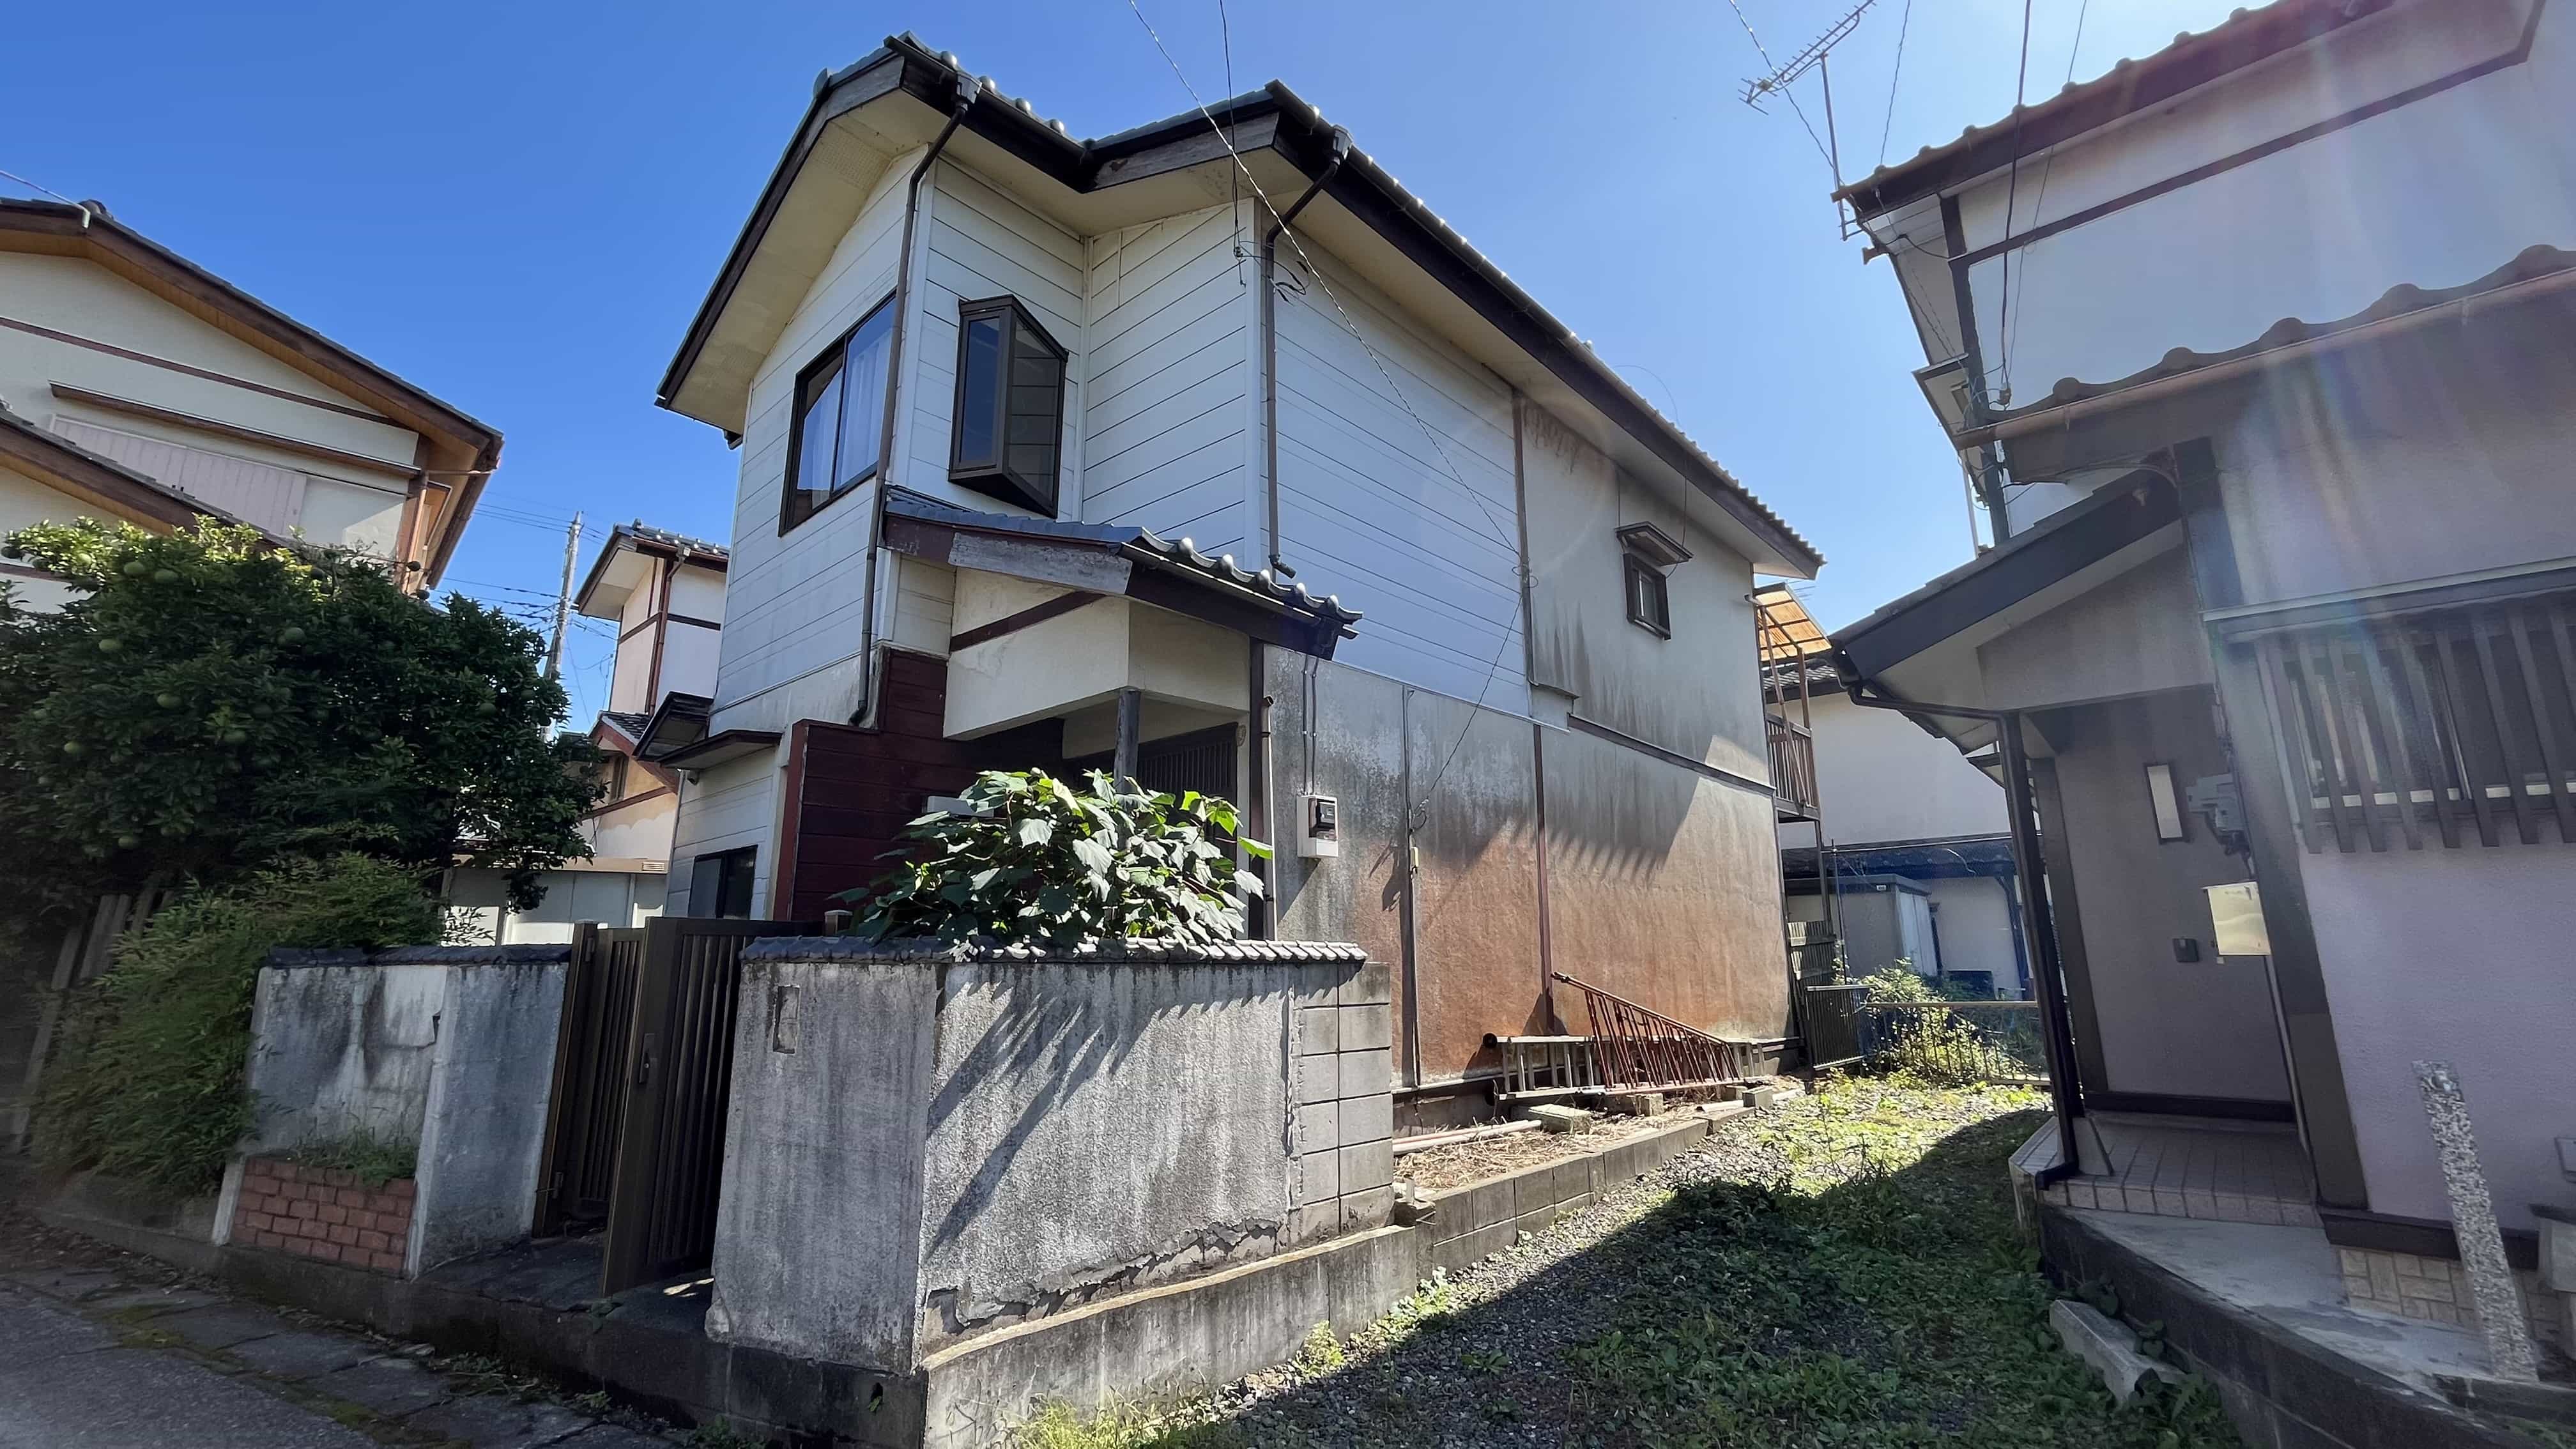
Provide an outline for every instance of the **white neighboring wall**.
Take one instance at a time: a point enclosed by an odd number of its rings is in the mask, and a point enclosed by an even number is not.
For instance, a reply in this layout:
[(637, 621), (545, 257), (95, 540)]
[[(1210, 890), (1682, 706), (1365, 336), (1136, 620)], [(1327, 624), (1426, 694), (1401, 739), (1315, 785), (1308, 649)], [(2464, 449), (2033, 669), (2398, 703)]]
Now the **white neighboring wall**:
[[(1851, 845), (2004, 834), (2009, 826), (2002, 786), (1966, 760), (1948, 740), (1933, 736), (1899, 713), (1856, 706), (1839, 693), (1824, 693), (1810, 699), (1824, 844)], [(1799, 705), (1793, 698), (1784, 708), (1790, 720), (1799, 718)]]

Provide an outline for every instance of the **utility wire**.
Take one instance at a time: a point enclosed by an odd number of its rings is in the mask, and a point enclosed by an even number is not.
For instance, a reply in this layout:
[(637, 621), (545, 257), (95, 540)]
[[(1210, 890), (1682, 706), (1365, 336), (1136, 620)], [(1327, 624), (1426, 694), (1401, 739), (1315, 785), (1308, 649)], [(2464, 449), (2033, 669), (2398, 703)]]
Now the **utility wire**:
[[(2081, 0), (2068, 62), (2065, 84), (2071, 87), (2078, 61), (2090, 0)], [(2032, 219), (2035, 227), (2044, 213), (2045, 196), (2058, 149), (2052, 148), (2045, 159), (2036, 192)], [(2002, 340), (2007, 368), (2012, 354), (2016, 349), (2018, 329), (2027, 309), (2016, 305), (2010, 329)], [(2024, 265), (2014, 282), (2015, 304), (2025, 294), (2031, 254), (2044, 240), (2024, 247)]]
[(1912, 0), (1906, 0), (1902, 13), (1886, 110), (1883, 121), (1881, 142), (1878, 150), (1876, 166), (1884, 169), (1888, 144), (1892, 128), (1892, 120), (1901, 76), (1907, 37), (1910, 31), (1910, 17)]
[[(2032, 0), (2024, 0), (2013, 130), (2009, 151), (2011, 158), (2007, 190), (2007, 205), (2002, 227), (2002, 240), (2009, 241), (2014, 227), (2032, 9)], [(2011, 384), (2010, 353), (2011, 252), (2008, 248), (1999, 254), (2002, 270), (1998, 290), (1999, 296), (1998, 341), (2002, 344), (2001, 371), (2001, 401), (2009, 405)]]
[[(1480, 495), (1465, 481), (1437, 431), (1415, 410), (1391, 371), (1361, 330), (1292, 227), (1281, 232), (1293, 248), (1304, 271), (1323, 292), (1346, 329), (1371, 360), (1399, 404), (1433, 446), (1436, 455), (1456, 486), (1485, 516), (1496, 542), (1513, 551), (1515, 579), (1512, 612), (1499, 626), (1502, 635), (1470, 710), (1469, 718), (1422, 798), (1428, 800), (1436, 791), (1488, 695), (1515, 635), (1524, 631), (1520, 603), (1530, 581), (1526, 564), (1520, 559), (1518, 545), (1496, 522)], [(1236, 149), (1232, 137), (1218, 123), (1136, 1), (1128, 0), (1129, 7), (1231, 159), (1233, 166), (1264, 207), (1277, 217), (1281, 212)], [(1409, 815), (1420, 807), (1408, 804)]]

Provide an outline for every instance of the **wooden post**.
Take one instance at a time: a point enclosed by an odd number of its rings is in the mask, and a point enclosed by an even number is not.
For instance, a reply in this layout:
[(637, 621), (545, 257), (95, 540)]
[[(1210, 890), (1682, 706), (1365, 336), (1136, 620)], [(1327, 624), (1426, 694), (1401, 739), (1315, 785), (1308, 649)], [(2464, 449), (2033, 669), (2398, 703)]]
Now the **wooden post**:
[(1118, 691), (1116, 710), (1116, 738), (1113, 772), (1120, 789), (1136, 790), (1136, 773), (1141, 730), (1141, 692), (1129, 686)]

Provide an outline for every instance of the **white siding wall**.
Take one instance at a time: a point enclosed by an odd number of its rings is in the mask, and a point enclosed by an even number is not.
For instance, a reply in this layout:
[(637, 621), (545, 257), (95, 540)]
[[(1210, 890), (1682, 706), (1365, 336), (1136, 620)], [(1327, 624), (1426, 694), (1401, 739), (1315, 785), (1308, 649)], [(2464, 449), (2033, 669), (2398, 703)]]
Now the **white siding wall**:
[[(944, 161), (934, 172), (935, 185), (925, 186), (918, 297), (906, 368), (914, 380), (906, 411), (908, 431), (897, 441), (904, 463), (894, 476), (899, 485), (971, 508), (1007, 513), (1025, 510), (948, 482), (960, 302), (1010, 295), (1070, 354), (1060, 477), (1070, 481), (1081, 477), (1076, 420), (1081, 416), (1085, 302), (1084, 248), (1078, 238), (1017, 203), (962, 168)], [(1068, 481), (1060, 486), (1059, 516), (1078, 517), (1079, 483)]]
[(906, 178), (914, 159), (904, 156), (890, 166), (795, 314), (752, 388), (745, 430), (716, 689), (718, 727), (782, 728), (797, 717), (845, 717), (862, 687), (858, 665), (870, 492), (856, 488), (783, 537), (777, 532), (796, 376), (802, 367), (888, 295), (896, 284)]
[(387, 557), (393, 551), (406, 489), (405, 482), (390, 473), (366, 482), (323, 477), (219, 449), (152, 435), (144, 430), (183, 431), (145, 422), (105, 424), (56, 413), (50, 429), (70, 441), (256, 525), (280, 533), (298, 533), (314, 542), (346, 546)]
[(1261, 544), (1247, 502), (1249, 335), (1258, 322), (1251, 261), (1235, 257), (1235, 241), (1253, 239), (1226, 208), (1216, 208), (1093, 239), (1089, 247), (1089, 326), (1084, 388), (1082, 518), (1088, 522), (1136, 524), (1256, 568)]
[(711, 767), (683, 786), (683, 802), (671, 847), (667, 914), (689, 915), (692, 863), (696, 857), (748, 846), (758, 848), (753, 896), (755, 912), (765, 912), (777, 847), (777, 765), (770, 754), (758, 754)]
[[(1857, 706), (1838, 694), (1819, 694), (1810, 701), (1824, 838), (1830, 844), (1853, 845), (2006, 833), (2008, 822), (2003, 789), (1944, 740), (1932, 736), (1900, 713)], [(1791, 720), (1798, 719), (1800, 706), (1793, 700), (1785, 708)]]
[[(1377, 291), (1327, 262), (1321, 283), (1283, 256), (1280, 273), (1305, 280), (1304, 293), (1290, 289), (1276, 308), (1282, 553), (1308, 589), (1337, 595), (1367, 616), (1336, 659), (1437, 691), (1519, 713), (1528, 709), (1519, 586), (1511, 391), (1501, 380), (1414, 324)], [(1344, 323), (1323, 282), (1367, 340), (1366, 348)]]

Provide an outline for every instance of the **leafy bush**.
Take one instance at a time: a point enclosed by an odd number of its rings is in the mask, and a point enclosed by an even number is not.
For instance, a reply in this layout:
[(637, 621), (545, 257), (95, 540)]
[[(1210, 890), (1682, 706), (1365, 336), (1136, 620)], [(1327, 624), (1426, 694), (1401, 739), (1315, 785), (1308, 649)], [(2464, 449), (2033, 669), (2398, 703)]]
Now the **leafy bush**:
[(429, 872), (466, 859), (508, 874), (517, 907), (536, 905), (539, 872), (589, 852), (577, 826), (597, 794), (588, 742), (547, 736), (567, 708), (563, 687), (543, 674), (543, 642), (529, 629), (458, 594), (434, 608), (397, 590), (379, 563), (339, 551), (282, 548), (252, 528), (208, 523), (191, 533), (159, 537), (129, 525), (86, 521), (34, 526), (8, 535), (0, 550), (65, 576), (81, 594), (57, 613), (22, 610), (0, 593), (0, 860), (0, 913), (84, 907), (99, 894), (191, 879), (220, 886), (280, 861), (355, 850)]
[(910, 848), (888, 853), (903, 863), (872, 886), (838, 896), (859, 908), (853, 933), (870, 939), (925, 938), (956, 944), (978, 939), (1063, 946), (1100, 939), (1145, 938), (1208, 945), (1238, 938), (1245, 904), (1262, 893), (1259, 878), (1238, 866), (1233, 846), (1265, 860), (1271, 853), (1261, 842), (1231, 840), (1240, 822), (1231, 803), (1195, 792), (1172, 795), (1121, 789), (1105, 774), (1093, 771), (1082, 790), (1041, 771), (982, 773), (961, 796), (973, 813), (922, 815), (903, 831)]
[(37, 1148), (48, 1171), (94, 1169), (179, 1195), (208, 1191), (218, 1184), (231, 1151), (252, 1120), (252, 1104), (244, 1083), (257, 970), (272, 947), (381, 948), (438, 941), (441, 912), (419, 881), (399, 867), (352, 853), (324, 862), (290, 862), (229, 888), (191, 888), (117, 945), (114, 966), (76, 996), (37, 1107)]
[(1908, 968), (1899, 964), (1863, 978), (1863, 1009), (1877, 1018), (1877, 1043), (1869, 1058), (1870, 1066), (1928, 1086), (1969, 1086), (2026, 1072), (2010, 1054), (1987, 1037), (1964, 1013), (1946, 1008), (1954, 999)]

